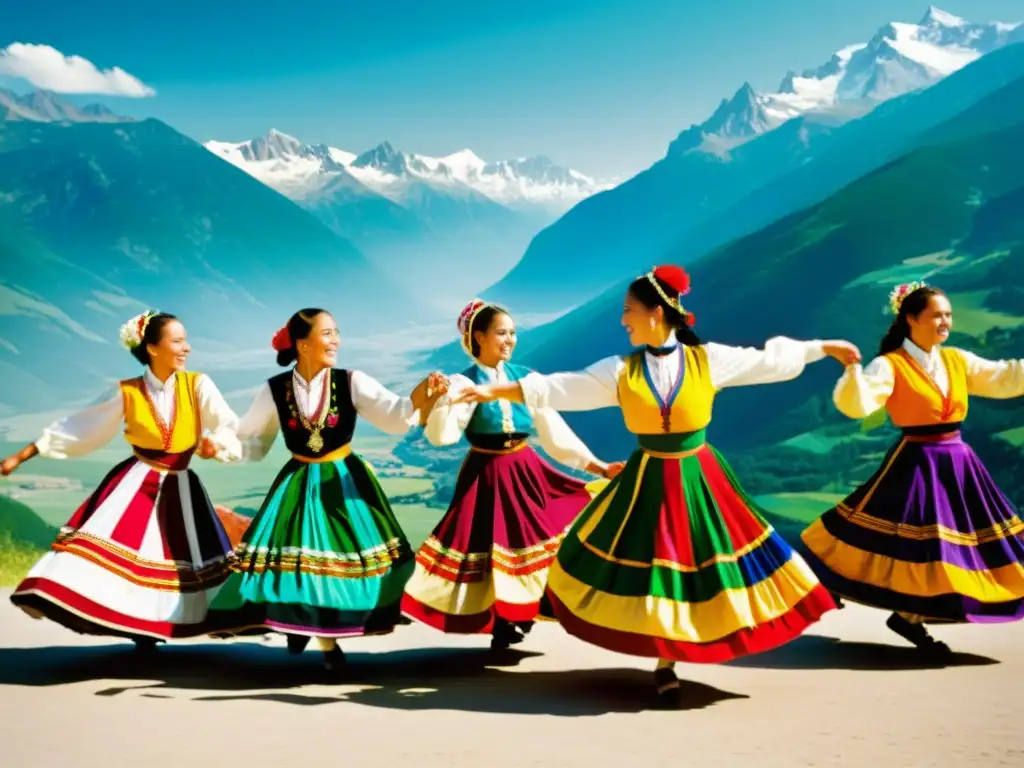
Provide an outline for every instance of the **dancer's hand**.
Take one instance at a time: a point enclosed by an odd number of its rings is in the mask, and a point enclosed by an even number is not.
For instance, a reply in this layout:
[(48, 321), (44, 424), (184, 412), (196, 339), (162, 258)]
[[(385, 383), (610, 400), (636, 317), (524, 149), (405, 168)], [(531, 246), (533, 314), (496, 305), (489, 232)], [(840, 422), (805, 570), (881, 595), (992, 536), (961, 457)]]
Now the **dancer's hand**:
[(13, 472), (20, 466), (21, 462), (20, 458), (15, 454), (4, 459), (0, 464), (0, 476), (5, 476), (9, 475)]
[(451, 401), (453, 405), (464, 403), (480, 403), (489, 402), (497, 399), (492, 390), (489, 386), (477, 386), (475, 385), (461, 389), (458, 394), (453, 397)]
[(200, 442), (196, 452), (201, 459), (211, 459), (215, 458), (218, 452), (218, 448), (214, 443), (211, 438), (207, 436), (203, 436), (200, 440)]
[(823, 346), (825, 354), (835, 359), (845, 367), (857, 363), (861, 362), (862, 358), (861, 354), (857, 346), (850, 342), (843, 340), (826, 341)]
[(604, 477), (610, 480), (614, 478), (621, 473), (625, 466), (625, 462), (613, 462), (608, 464), (604, 472)]
[(450, 385), (450, 382), (447, 376), (440, 372), (434, 371), (426, 378), (426, 395), (428, 399), (435, 399), (447, 393)]

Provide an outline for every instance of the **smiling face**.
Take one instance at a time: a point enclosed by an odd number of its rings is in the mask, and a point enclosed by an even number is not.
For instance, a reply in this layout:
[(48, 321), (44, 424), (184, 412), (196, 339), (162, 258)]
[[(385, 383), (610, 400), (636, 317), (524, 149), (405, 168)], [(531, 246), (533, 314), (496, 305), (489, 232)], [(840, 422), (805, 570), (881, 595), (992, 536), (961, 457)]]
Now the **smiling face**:
[(494, 315), (487, 330), (483, 332), (479, 331), (474, 332), (474, 339), (479, 347), (479, 353), (477, 357), (484, 366), (495, 367), (499, 361), (506, 361), (510, 360), (517, 342), (516, 328), (513, 319), (503, 312), (499, 312)]
[(299, 357), (309, 367), (319, 369), (335, 366), (338, 349), (340, 345), (340, 334), (334, 319), (329, 313), (321, 312), (315, 318), (307, 338), (296, 341), (296, 350)]
[(908, 315), (907, 320), (910, 330), (911, 341), (919, 347), (925, 350), (929, 350), (933, 347), (945, 343), (948, 338), (953, 325), (952, 308), (948, 299), (942, 295), (933, 295), (929, 299), (925, 308), (916, 316)]
[(183, 324), (175, 319), (164, 324), (161, 330), (160, 341), (156, 344), (148, 344), (146, 348), (149, 356), (150, 366), (154, 373), (161, 377), (177, 371), (182, 371), (186, 369), (187, 358), (191, 350)]
[(661, 307), (649, 308), (631, 294), (627, 292), (624, 302), (621, 323), (627, 332), (632, 346), (637, 347), (648, 345), (660, 345), (664, 340), (666, 334), (663, 327), (664, 319), (664, 312)]

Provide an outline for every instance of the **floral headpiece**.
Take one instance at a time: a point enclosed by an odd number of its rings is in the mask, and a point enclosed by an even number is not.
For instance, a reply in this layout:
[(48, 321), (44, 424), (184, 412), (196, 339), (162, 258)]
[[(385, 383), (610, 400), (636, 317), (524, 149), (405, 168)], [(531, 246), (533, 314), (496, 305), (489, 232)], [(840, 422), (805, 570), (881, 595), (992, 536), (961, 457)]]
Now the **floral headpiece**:
[(122, 345), (130, 351), (138, 347), (141, 343), (149, 322), (155, 315), (159, 314), (159, 311), (145, 310), (147, 311), (133, 317), (121, 326), (119, 333), (119, 338)]
[(276, 332), (273, 337), (271, 343), (272, 347), (275, 351), (280, 352), (291, 348), (293, 343), (287, 325), (285, 325)]
[[(690, 279), (685, 270), (680, 267), (672, 265), (655, 266), (644, 276), (656, 290), (659, 296), (666, 304), (684, 317), (686, 324), (692, 326), (695, 322), (695, 316), (684, 309), (681, 298), (688, 293), (690, 288)], [(675, 295), (670, 295), (662, 287), (662, 282), (670, 287)]]
[(902, 304), (908, 295), (921, 288), (926, 287), (926, 283), (922, 281), (915, 281), (913, 282), (900, 284), (893, 288), (889, 295), (889, 302), (886, 311), (894, 315), (899, 315)]
[(472, 357), (472, 346), (470, 334), (473, 323), (479, 313), (489, 304), (482, 299), (476, 298), (471, 301), (466, 306), (460, 313), (457, 320), (457, 328), (459, 332), (461, 345), (466, 354)]

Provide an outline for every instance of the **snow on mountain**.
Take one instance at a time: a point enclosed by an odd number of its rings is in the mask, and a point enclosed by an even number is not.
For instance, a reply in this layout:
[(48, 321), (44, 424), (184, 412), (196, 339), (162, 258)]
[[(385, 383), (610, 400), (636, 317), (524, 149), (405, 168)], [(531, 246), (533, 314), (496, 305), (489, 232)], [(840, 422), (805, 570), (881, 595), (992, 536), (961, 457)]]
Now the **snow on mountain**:
[(681, 133), (670, 149), (670, 153), (698, 150), (720, 154), (795, 117), (811, 112), (835, 112), (855, 116), (886, 100), (933, 84), (992, 50), (1024, 38), (1024, 24), (973, 23), (932, 6), (918, 24), (892, 22), (885, 25), (867, 42), (848, 46), (835, 53), (824, 65), (799, 74), (791, 71), (784, 77), (777, 93), (758, 93), (747, 83), (730, 99), (724, 100), (708, 120)]
[(0, 121), (59, 122), (133, 122), (132, 118), (118, 116), (106, 107), (96, 104), (91, 104), (80, 108), (48, 91), (37, 90), (21, 95), (6, 89), (0, 89)]
[(322, 144), (311, 145), (273, 129), (266, 136), (239, 143), (207, 141), (206, 148), (287, 196), (301, 201), (314, 197), (339, 174), (361, 183), (367, 191), (401, 202), (412, 185), (424, 185), (454, 197), (476, 194), (510, 208), (542, 208), (556, 214), (563, 212), (581, 200), (609, 186), (575, 170), (559, 166), (544, 156), (487, 162), (467, 148), (443, 157), (435, 157), (399, 151), (386, 141), (358, 155)]

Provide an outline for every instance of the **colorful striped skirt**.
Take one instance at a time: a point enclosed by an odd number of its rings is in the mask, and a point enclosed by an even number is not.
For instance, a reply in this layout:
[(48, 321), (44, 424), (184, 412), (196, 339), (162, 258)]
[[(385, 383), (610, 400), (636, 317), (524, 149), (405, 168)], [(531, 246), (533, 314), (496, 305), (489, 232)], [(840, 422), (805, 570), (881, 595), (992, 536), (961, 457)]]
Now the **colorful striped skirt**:
[(545, 588), (548, 570), (567, 529), (592, 497), (583, 481), (573, 479), (550, 466), (525, 441), (508, 450), (472, 449), (461, 467), (450, 507), (417, 554), (414, 573), (407, 585), (401, 605), (406, 616), (448, 633), (490, 633), (496, 617), (515, 623), (535, 620)]
[(250, 627), (260, 626), (286, 633), (325, 637), (339, 637), (390, 633), (399, 621), (401, 593), (413, 567), (413, 552), (373, 472), (360, 457), (343, 448), (334, 459), (312, 464), (293, 458), (280, 470), (265, 500), (236, 549), (235, 571), (212, 605), (211, 613), (245, 611)]
[(568, 632), (592, 644), (624, 654), (711, 664), (770, 649), (792, 640), (836, 605), (808, 566), (766, 522), (718, 452), (705, 443), (704, 431), (682, 435), (639, 436), (641, 448), (632, 455), (623, 471), (587, 506), (564, 540), (549, 574), (548, 596), (558, 620)]
[(871, 478), (802, 533), (809, 562), (830, 590), (850, 600), (892, 611), (915, 614), (927, 620), (946, 622), (1012, 622), (1024, 616), (1024, 525), (1012, 503), (1001, 492), (973, 450), (961, 438), (957, 425), (940, 430), (907, 430)]
[[(245, 620), (237, 613), (222, 612), (213, 621), (208, 614), (209, 605), (228, 577), (232, 549), (224, 529), (198, 477), (188, 469), (172, 471), (134, 457), (117, 465), (60, 531), (49, 552), (39, 560), (15, 590), (10, 600), (35, 617), (44, 616), (78, 632), (88, 634), (166, 639), (197, 636), (238, 625)], [(187, 455), (180, 464), (187, 466)]]

